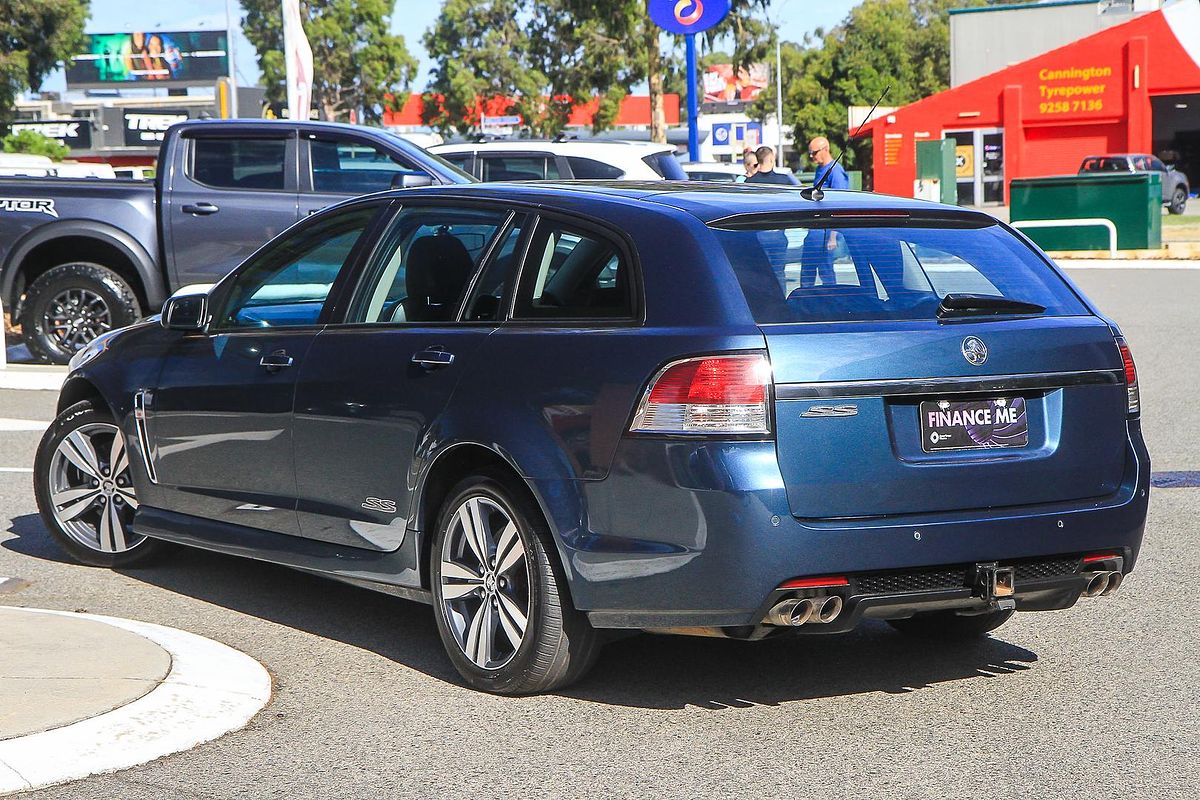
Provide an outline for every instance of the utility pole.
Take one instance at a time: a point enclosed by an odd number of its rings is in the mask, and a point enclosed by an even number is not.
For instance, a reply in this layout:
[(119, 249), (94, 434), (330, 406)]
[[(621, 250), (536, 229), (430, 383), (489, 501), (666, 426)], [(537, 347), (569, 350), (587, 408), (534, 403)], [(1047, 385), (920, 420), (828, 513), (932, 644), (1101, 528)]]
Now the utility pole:
[(776, 164), (783, 164), (783, 145), (784, 129), (782, 95), (781, 41), (778, 30), (776, 30), (776, 73), (775, 77), (776, 97), (776, 113), (777, 131)]
[(235, 47), (234, 42), (236, 32), (232, 22), (234, 18), (232, 4), (234, 0), (226, 0), (227, 54), (229, 65), (230, 97), (230, 118), (238, 118), (238, 88), (236, 74)]

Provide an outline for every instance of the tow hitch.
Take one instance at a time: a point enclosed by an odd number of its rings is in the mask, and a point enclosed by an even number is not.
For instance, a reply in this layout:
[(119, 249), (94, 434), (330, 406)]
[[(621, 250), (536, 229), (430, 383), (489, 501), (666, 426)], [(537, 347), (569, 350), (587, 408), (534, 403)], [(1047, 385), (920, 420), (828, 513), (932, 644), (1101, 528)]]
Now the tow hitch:
[(1011, 567), (999, 567), (996, 562), (975, 564), (975, 583), (974, 587), (975, 595), (988, 602), (991, 609), (1000, 611), (1015, 609), (1015, 569)]

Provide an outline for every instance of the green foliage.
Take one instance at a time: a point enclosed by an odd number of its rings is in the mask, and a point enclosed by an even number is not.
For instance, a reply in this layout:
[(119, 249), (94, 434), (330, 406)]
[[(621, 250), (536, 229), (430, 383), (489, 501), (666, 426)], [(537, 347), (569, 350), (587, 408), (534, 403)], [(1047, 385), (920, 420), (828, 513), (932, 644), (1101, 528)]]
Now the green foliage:
[(39, 90), (43, 79), (62, 61), (78, 53), (83, 45), (83, 28), (88, 15), (88, 0), (0, 0), (0, 129), (5, 129), (12, 120), (17, 99), (26, 90)]
[(69, 155), (70, 149), (58, 140), (46, 137), (33, 130), (23, 130), (6, 135), (0, 141), (4, 153), (17, 153), (31, 155), (46, 156), (57, 161), (65, 158)]
[[(847, 128), (847, 106), (871, 106), (889, 86), (883, 106), (902, 106), (943, 90), (949, 85), (949, 36), (948, 9), (985, 4), (986, 0), (865, 0), (851, 11), (844, 21), (826, 33), (820, 29), (800, 43), (783, 43), (781, 51), (784, 94), (784, 120), (793, 124), (798, 151), (804, 149), (810, 139), (821, 134), (829, 138), (834, 154), (847, 150), (842, 164), (861, 168), (867, 165), (870, 142), (859, 139), (851, 145)], [(775, 95), (773, 85), (754, 102), (750, 114), (760, 119), (774, 112)]]
[(599, 96), (601, 100), (594, 127), (600, 129), (611, 124), (629, 87), (645, 77), (645, 60), (636, 43), (642, 40), (645, 11), (637, 1), (599, 4), (568, 0), (446, 0), (435, 23), (422, 40), (436, 64), (425, 99), (424, 121), (446, 133), (471, 131), (479, 128), (478, 99), (512, 97), (516, 102), (506, 111), (521, 115), (531, 132), (551, 136), (564, 128), (573, 107)]
[[(394, 0), (302, 0), (300, 4), (301, 19), (313, 53), (314, 71), (313, 100), (327, 120), (345, 120), (351, 110), (362, 108), (365, 121), (379, 121), (386, 106), (404, 102), (419, 64), (408, 51), (403, 37), (389, 32)], [(247, 37), (255, 47), (268, 101), (274, 104), (286, 103), (286, 69), (284, 60), (282, 15), (279, 0), (240, 0), (246, 14), (242, 22)]]

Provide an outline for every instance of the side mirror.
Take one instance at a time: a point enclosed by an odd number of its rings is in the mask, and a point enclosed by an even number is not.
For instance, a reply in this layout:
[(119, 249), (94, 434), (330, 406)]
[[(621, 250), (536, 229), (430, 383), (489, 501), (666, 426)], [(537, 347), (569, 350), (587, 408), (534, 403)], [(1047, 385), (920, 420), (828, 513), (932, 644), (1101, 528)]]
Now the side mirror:
[(161, 321), (163, 327), (171, 330), (194, 331), (201, 331), (206, 327), (208, 319), (208, 294), (200, 294), (174, 295), (166, 301), (163, 307)]
[(431, 176), (425, 174), (411, 173), (396, 173), (391, 180), (391, 187), (404, 189), (428, 186), (433, 185), (433, 180)]

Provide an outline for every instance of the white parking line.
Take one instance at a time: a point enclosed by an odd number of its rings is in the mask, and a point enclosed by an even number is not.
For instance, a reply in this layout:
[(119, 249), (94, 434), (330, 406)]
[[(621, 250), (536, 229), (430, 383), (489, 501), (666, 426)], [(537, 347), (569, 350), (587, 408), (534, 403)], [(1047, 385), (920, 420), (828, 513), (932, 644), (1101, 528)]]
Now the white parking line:
[(63, 615), (106, 623), (145, 637), (168, 651), (172, 660), (170, 672), (156, 688), (140, 698), (113, 711), (63, 727), (0, 742), (0, 794), (29, 790), (123, 769), (186, 750), (245, 726), (270, 700), (272, 679), (260, 663), (233, 648), (191, 633), (148, 623), (95, 615), (25, 608), (32, 613)]
[(0, 417), (0, 432), (33, 432), (45, 430), (51, 423), (46, 421), (19, 419), (15, 418), (6, 418)]
[(1105, 259), (1089, 260), (1074, 260), (1060, 259), (1055, 262), (1062, 268), (1072, 270), (1135, 270), (1139, 271), (1162, 270), (1183, 271), (1200, 270), (1200, 260), (1109, 260)]
[(32, 473), (34, 468), (26, 467), (0, 467), (0, 473)]

